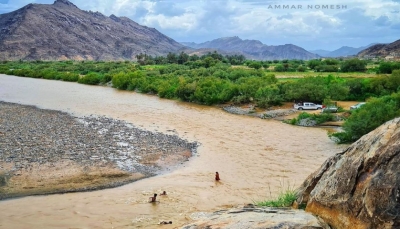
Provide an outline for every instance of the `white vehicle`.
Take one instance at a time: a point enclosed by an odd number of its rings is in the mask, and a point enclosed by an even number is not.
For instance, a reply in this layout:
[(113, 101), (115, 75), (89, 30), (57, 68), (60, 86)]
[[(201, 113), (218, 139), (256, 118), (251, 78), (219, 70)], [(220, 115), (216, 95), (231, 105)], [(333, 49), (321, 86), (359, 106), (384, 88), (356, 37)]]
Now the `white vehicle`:
[(323, 109), (323, 105), (313, 103), (309, 102), (305, 102), (301, 103), (295, 103), (294, 105), (294, 109), (301, 110), (314, 110)]
[(352, 110), (357, 109), (366, 104), (365, 102), (361, 102), (361, 103), (356, 104), (352, 106), (350, 106), (350, 110)]

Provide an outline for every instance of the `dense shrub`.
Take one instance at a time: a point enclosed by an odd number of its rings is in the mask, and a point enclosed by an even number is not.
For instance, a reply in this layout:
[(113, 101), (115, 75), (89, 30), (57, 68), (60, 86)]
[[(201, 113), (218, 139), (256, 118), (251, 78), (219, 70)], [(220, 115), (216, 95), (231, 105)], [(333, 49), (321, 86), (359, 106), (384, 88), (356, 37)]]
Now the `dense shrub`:
[(316, 124), (321, 124), (325, 122), (331, 121), (335, 121), (336, 119), (334, 115), (330, 113), (312, 114), (305, 112), (303, 112), (299, 114), (297, 118), (292, 119), (290, 122), (290, 124), (297, 125), (299, 124), (301, 120), (306, 119), (314, 120)]
[(80, 78), (79, 77), (78, 83), (93, 85), (96, 85), (100, 83), (101, 81), (102, 76), (100, 74), (93, 72), (91, 72), (86, 75)]
[(368, 133), (384, 123), (396, 117), (400, 116), (400, 93), (396, 93), (389, 96), (384, 96), (380, 98), (374, 98), (368, 101), (365, 105), (358, 109), (353, 111), (349, 118), (345, 122), (343, 126), (344, 132), (332, 134), (332, 137), (336, 137), (340, 143), (345, 143), (352, 142), (357, 140), (364, 135)]
[(379, 65), (378, 69), (378, 73), (386, 74), (390, 74), (395, 70), (399, 70), (400, 68), (400, 62), (381, 62)]
[(283, 99), (281, 95), (278, 87), (274, 85), (275, 86), (267, 86), (259, 88), (256, 92), (255, 97), (256, 102), (259, 107), (263, 108), (267, 108), (275, 105), (279, 105), (282, 103)]
[(79, 75), (76, 73), (59, 73), (60, 75), (60, 77), (63, 81), (76, 82), (79, 80)]
[(113, 87), (118, 88), (116, 89), (126, 90), (131, 82), (131, 76), (129, 74), (122, 72), (120, 72), (112, 76), (112, 83)]
[(357, 58), (353, 58), (353, 59), (343, 61), (341, 65), (341, 71), (344, 72), (364, 72), (366, 69), (367, 62), (363, 60), (361, 60)]
[(198, 81), (197, 86), (193, 95), (193, 99), (198, 102), (204, 104), (209, 105), (227, 102), (233, 97), (233, 91), (231, 86), (229, 82), (213, 77), (207, 77)]

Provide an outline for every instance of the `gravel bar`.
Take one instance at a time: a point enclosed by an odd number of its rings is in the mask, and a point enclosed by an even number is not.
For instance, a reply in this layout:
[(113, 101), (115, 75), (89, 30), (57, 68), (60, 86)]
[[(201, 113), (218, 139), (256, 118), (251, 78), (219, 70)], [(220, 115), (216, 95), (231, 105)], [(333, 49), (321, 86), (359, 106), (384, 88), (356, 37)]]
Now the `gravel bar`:
[[(0, 199), (29, 195), (92, 190), (103, 188), (113, 187), (147, 177), (153, 176), (176, 167), (194, 155), (198, 146), (198, 142), (189, 142), (180, 138), (176, 135), (172, 135), (152, 132), (140, 129), (129, 123), (101, 116), (76, 117), (64, 112), (40, 109), (36, 107), (4, 102), (0, 102)], [(78, 177), (87, 182), (76, 182)], [(100, 181), (95, 179), (95, 177), (101, 177)]]

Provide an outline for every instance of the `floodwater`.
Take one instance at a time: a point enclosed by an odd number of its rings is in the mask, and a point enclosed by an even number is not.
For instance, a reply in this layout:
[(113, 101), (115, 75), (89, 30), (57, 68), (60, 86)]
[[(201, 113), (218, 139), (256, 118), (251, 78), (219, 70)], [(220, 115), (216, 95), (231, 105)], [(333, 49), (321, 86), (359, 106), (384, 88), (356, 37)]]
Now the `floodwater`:
[[(178, 228), (205, 212), (213, 211), (228, 207), (260, 201), (276, 196), (282, 190), (299, 186), (307, 176), (317, 169), (329, 157), (342, 150), (345, 146), (337, 145), (328, 138), (326, 130), (293, 126), (273, 120), (264, 120), (257, 118), (230, 114), (216, 108), (162, 99), (154, 96), (116, 90), (112, 88), (97, 86), (90, 86), (74, 83), (0, 75), (0, 100), (4, 101), (37, 106), (41, 108), (65, 111), (77, 116), (95, 114), (125, 120), (140, 128), (172, 134), (176, 134), (182, 138), (201, 143), (197, 155), (177, 169), (169, 173), (145, 179), (120, 187), (90, 192), (61, 194), (29, 197), (0, 201), (0, 228), (158, 228), (161, 220), (173, 221), (162, 228)], [(161, 196), (156, 204), (147, 203), (149, 197), (154, 193), (161, 193), (164, 189), (168, 196)], [(216, 183), (213, 176), (217, 170), (222, 181)]]

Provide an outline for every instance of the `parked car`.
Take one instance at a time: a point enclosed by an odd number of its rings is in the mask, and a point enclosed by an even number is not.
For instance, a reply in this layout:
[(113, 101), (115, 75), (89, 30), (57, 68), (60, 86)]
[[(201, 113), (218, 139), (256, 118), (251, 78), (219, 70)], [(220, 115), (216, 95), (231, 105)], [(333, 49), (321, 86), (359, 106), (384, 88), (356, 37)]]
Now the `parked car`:
[(314, 110), (321, 109), (324, 107), (321, 105), (309, 102), (303, 102), (301, 103), (295, 103), (294, 105), (294, 109), (301, 110)]
[(329, 105), (325, 107), (324, 107), (321, 112), (324, 113), (336, 113), (338, 111), (338, 107), (333, 105)]
[(350, 110), (352, 110), (357, 109), (366, 104), (365, 102), (361, 102), (361, 103), (356, 104), (352, 106), (350, 106)]

